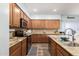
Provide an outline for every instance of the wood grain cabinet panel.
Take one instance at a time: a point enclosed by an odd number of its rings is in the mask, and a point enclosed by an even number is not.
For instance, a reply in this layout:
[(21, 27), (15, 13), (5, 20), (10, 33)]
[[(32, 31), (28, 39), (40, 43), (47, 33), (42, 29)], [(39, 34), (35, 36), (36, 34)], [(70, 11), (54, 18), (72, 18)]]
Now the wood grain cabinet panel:
[(21, 47), (18, 47), (12, 54), (11, 52), (11, 56), (21, 56)]
[(27, 41), (26, 40), (28, 39), (24, 39), (22, 42), (22, 56), (25, 56), (27, 53)]
[(33, 34), (32, 37), (32, 43), (48, 43), (48, 37), (46, 35), (40, 34)]
[(15, 45), (11, 47), (10, 46), (9, 53), (10, 51), (9, 55), (12, 56), (21, 56), (21, 42), (20, 42)]
[(30, 19), (20, 7), (15, 3), (10, 3), (9, 6), (10, 7), (9, 10), (10, 10), (9, 13), (10, 20), (9, 21), (10, 28), (19, 28), (20, 26), (20, 18), (22, 18), (26, 20), (28, 24), (27, 24), (26, 28), (30, 27), (28, 28), (32, 27), (29, 25), (27, 25), (31, 23), (29, 21)]
[(13, 15), (12, 14), (13, 4), (11, 2), (9, 5), (9, 24), (11, 28), (13, 25), (12, 17)]
[(24, 14), (22, 10), (21, 9), (21, 13), (20, 18), (24, 18)]
[(49, 29), (59, 29), (60, 27), (60, 20), (46, 20), (45, 24), (46, 22), (46, 28)]
[(53, 56), (72, 56), (72, 54), (71, 54), (62, 47), (57, 43), (54, 41), (52, 40), (54, 39), (49, 38), (49, 42), (48, 40), (49, 44), (48, 47), (49, 45), (49, 51), (52, 57)]
[(58, 49), (57, 52), (57, 56), (63, 56), (63, 55)]
[(44, 20), (40, 19), (42, 20), (38, 19), (34, 20), (33, 18), (32, 23), (32, 25), (33, 29), (37, 29), (35, 28), (40, 29), (59, 29), (60, 27), (60, 20), (58, 19), (53, 19), (55, 20), (52, 19), (48, 20)]
[(52, 38), (48, 38), (49, 42), (49, 51), (52, 56), (56, 56), (56, 43), (55, 42), (50, 39)]
[(34, 29), (39, 27), (39, 23), (38, 20), (32, 20), (32, 28)]
[(15, 27), (19, 27), (20, 25), (20, 10), (18, 6), (16, 5), (18, 4), (13, 4), (13, 17), (12, 15), (13, 21), (13, 26)]
[(19, 42), (13, 46), (9, 48), (9, 55), (12, 56), (26, 56), (28, 52), (28, 45), (27, 38), (24, 39), (20, 42)]
[[(64, 56), (70, 56), (72, 55), (59, 45), (57, 43), (57, 50), (61, 52), (60, 53)], [(58, 56), (58, 53), (57, 54)]]
[(32, 22), (29, 18), (28, 24), (27, 22), (27, 27), (28, 29), (32, 29)]

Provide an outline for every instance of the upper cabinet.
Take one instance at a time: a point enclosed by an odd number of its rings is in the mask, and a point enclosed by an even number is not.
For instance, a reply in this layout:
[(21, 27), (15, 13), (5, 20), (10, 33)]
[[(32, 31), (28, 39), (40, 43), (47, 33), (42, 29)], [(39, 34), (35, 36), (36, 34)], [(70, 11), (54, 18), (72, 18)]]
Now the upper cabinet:
[(9, 11), (10, 9), (9, 16), (10, 17), (9, 20), (10, 27), (19, 27), (20, 25), (20, 10), (18, 6), (16, 5), (18, 4), (13, 3), (15, 4), (10, 3), (9, 6)]
[(13, 24), (12, 17), (13, 15), (12, 14), (13, 4), (9, 4), (9, 25), (11, 28)]
[[(9, 18), (10, 16), (9, 21), (10, 28), (19, 28), (20, 26), (20, 18), (22, 18), (26, 20), (27, 22), (27, 24), (28, 26), (30, 19), (19, 6), (15, 3), (10, 3), (9, 6), (9, 11), (10, 9), (9, 14)], [(26, 25), (26, 29), (27, 27)]]
[(33, 29), (37, 29), (38, 28), (39, 30), (40, 26), (40, 23), (41, 25), (40, 20), (32, 20), (32, 27)]
[(22, 10), (21, 9), (21, 13), (20, 18), (24, 18), (24, 14)]
[(35, 29), (59, 29), (60, 27), (60, 20), (58, 19), (53, 20), (55, 19), (51, 20), (32, 20), (32, 28)]
[(59, 29), (60, 27), (60, 20), (47, 20), (45, 21), (46, 25), (45, 23), (47, 29)]
[(19, 27), (20, 25), (20, 10), (18, 6), (16, 5), (18, 4), (13, 4), (13, 17), (12, 15), (13, 19), (13, 26), (15, 27)]

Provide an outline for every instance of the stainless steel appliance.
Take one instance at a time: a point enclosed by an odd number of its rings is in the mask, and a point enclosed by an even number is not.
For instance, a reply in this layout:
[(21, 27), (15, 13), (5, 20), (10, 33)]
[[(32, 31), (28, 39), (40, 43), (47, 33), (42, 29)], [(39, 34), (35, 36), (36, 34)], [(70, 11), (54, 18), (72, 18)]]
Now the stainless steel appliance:
[(25, 19), (21, 18), (20, 21), (20, 28), (27, 28), (27, 21)]

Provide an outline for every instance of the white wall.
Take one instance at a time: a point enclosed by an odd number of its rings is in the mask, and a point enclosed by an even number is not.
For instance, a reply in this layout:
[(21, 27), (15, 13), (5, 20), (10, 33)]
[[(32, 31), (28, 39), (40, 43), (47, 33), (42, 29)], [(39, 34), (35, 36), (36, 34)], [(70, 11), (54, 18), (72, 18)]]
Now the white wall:
[(9, 55), (9, 4), (5, 3), (0, 3), (0, 56), (3, 55), (1, 56)]
[(71, 28), (77, 31), (78, 33), (79, 31), (79, 16), (75, 16), (74, 15), (75, 19), (67, 19), (67, 16), (62, 16), (61, 25), (61, 30), (63, 31), (68, 28)]
[(61, 19), (61, 16), (59, 15), (30, 15), (31, 19)]

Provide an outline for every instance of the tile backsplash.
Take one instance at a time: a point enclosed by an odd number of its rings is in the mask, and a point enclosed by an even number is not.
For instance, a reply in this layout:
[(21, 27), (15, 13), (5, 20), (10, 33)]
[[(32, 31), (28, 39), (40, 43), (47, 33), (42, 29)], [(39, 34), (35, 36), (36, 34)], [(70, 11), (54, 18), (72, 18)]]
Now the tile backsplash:
[(16, 29), (10, 29), (9, 32), (9, 38), (11, 39), (15, 36), (13, 35), (15, 30)]

